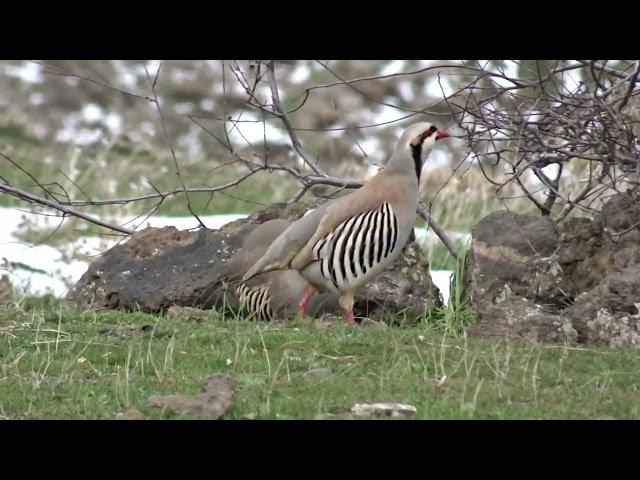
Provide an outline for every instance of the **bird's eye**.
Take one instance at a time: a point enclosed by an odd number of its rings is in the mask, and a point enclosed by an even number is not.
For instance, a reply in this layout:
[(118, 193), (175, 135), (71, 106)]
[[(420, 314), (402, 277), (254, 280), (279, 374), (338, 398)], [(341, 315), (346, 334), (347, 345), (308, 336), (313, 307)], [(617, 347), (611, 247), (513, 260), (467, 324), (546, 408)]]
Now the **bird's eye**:
[(438, 128), (432, 125), (429, 130), (431, 132), (435, 132), (437, 129)]

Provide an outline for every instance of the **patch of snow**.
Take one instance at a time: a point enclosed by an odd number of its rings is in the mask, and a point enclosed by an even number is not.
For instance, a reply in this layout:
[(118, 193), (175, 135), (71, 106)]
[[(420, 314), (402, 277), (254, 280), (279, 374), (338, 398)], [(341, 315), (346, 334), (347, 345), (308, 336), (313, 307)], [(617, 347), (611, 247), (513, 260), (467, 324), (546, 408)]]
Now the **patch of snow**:
[(9, 65), (5, 66), (5, 72), (10, 76), (16, 77), (25, 82), (33, 84), (42, 82), (43, 75), (41, 65), (29, 61), (25, 61), (19, 66), (13, 66)]

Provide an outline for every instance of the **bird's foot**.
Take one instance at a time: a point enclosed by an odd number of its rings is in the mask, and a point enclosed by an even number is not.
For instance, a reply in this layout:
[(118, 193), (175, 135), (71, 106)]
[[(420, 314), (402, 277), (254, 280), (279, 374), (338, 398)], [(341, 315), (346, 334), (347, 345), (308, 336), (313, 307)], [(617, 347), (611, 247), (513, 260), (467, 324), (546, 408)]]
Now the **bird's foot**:
[(350, 325), (356, 325), (356, 323), (353, 314), (351, 310), (343, 309), (342, 310), (343, 316), (346, 323)]

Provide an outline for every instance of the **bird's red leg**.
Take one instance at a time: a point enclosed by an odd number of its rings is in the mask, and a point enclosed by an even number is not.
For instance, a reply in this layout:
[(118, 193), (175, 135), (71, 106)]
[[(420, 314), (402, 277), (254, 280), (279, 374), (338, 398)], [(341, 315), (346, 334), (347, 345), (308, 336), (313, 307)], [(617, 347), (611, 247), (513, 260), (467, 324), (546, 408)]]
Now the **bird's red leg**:
[(314, 288), (310, 285), (307, 285), (304, 290), (301, 299), (299, 303), (298, 308), (299, 315), (303, 317), (306, 315), (306, 311), (310, 300), (316, 292)]
[(353, 309), (354, 299), (352, 293), (343, 293), (339, 299), (339, 304), (345, 320), (347, 324), (352, 324), (352, 325), (356, 323), (354, 319), (353, 313)]
[(348, 309), (342, 308), (341, 311), (342, 309), (343, 316), (347, 324), (354, 324), (356, 323), (354, 319), (353, 313), (352, 311)]

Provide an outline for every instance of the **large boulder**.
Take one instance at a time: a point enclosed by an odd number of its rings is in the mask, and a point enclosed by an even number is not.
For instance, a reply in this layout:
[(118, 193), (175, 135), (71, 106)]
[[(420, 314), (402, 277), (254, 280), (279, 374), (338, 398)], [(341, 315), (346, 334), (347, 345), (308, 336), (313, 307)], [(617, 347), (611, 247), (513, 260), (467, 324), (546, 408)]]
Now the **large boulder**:
[(581, 342), (605, 344), (612, 346), (634, 345), (640, 347), (640, 191), (614, 194), (604, 206), (601, 213), (591, 222), (581, 220), (573, 225), (569, 224), (564, 230), (558, 250), (559, 261), (565, 273), (566, 280), (574, 302), (564, 313), (571, 321)]
[(5, 275), (0, 276), (0, 306), (11, 301), (14, 295), (15, 289), (10, 279), (9, 275), (3, 274)]
[(443, 306), (440, 291), (431, 279), (428, 260), (426, 254), (416, 242), (410, 241), (394, 264), (376, 278), (374, 282), (369, 283), (355, 298), (354, 311), (355, 316), (368, 317), (375, 320), (382, 320), (388, 323), (411, 323), (431, 310)]
[(580, 341), (587, 343), (603, 343), (613, 346), (635, 345), (640, 347), (640, 264), (636, 263), (621, 270), (614, 270), (604, 277), (596, 287), (579, 295), (574, 304), (567, 310), (566, 314), (579, 334)]
[(472, 239), (465, 270), (465, 297), (477, 314), (479, 320), (468, 328), (469, 333), (487, 337), (513, 337), (536, 341), (559, 343), (595, 343), (613, 345), (640, 345), (640, 197), (638, 193), (627, 192), (614, 195), (594, 219), (574, 218), (557, 227), (548, 217), (536, 217), (505, 212), (495, 212), (482, 219), (472, 232)]
[(556, 250), (559, 235), (555, 224), (547, 217), (536, 217), (503, 211), (493, 213), (482, 219), (472, 231), (472, 238), (465, 271), (465, 294), (470, 300), (478, 316), (478, 321), (469, 328), (470, 333), (488, 337), (520, 337), (535, 341), (558, 341), (564, 339), (566, 329), (554, 313), (559, 300), (563, 298), (561, 270), (553, 263), (552, 256)]
[[(255, 213), (246, 218), (232, 222), (216, 230), (180, 231), (173, 227), (149, 228), (135, 234), (126, 242), (110, 249), (94, 262), (68, 294), (68, 301), (77, 308), (137, 310), (154, 313), (163, 312), (173, 306), (207, 309), (225, 306), (227, 286), (223, 280), (226, 263), (237, 254), (247, 237), (257, 226), (274, 219), (296, 220), (311, 208), (318, 206), (322, 200), (287, 205), (278, 204)], [(367, 286), (356, 298), (354, 314), (358, 316), (389, 320), (399, 317), (414, 320), (430, 309), (441, 306), (440, 293), (431, 280), (426, 255), (413, 240), (408, 243), (399, 259), (373, 283)]]

